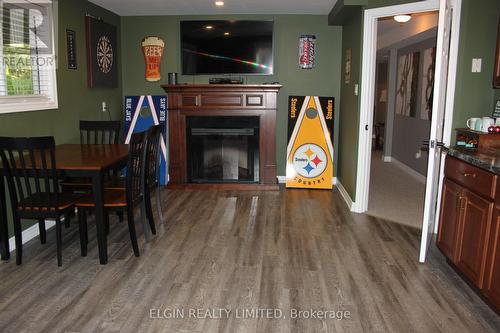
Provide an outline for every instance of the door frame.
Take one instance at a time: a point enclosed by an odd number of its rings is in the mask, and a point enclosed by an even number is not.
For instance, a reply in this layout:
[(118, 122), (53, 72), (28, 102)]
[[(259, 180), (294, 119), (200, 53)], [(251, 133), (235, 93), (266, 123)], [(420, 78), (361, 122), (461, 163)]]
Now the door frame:
[[(375, 77), (377, 42), (377, 28), (378, 18), (405, 13), (415, 13), (440, 10), (440, 0), (428, 0), (411, 3), (364, 10), (363, 29), (363, 44), (360, 105), (360, 116), (358, 134), (358, 151), (356, 195), (351, 207), (351, 211), (364, 214), (368, 209), (370, 176), (371, 156), (371, 145), (373, 129), (373, 115), (375, 84)], [(449, 146), (451, 141), (454, 100), (460, 30), (461, 0), (452, 0), (457, 8), (452, 26), (452, 32), (450, 45), (449, 72), (447, 83), (447, 95), (454, 98), (446, 98), (446, 103), (443, 138), (445, 145)], [(443, 164), (440, 171), (440, 190), (442, 186)]]

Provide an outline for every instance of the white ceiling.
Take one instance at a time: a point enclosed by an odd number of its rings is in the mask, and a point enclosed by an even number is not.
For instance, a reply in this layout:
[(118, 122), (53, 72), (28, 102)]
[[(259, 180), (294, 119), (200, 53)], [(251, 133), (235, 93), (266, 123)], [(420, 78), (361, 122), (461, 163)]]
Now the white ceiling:
[(160, 15), (206, 15), (229, 14), (313, 14), (327, 15), (330, 12), (337, 0), (224, 0), (225, 4), (222, 8), (214, 5), (215, 0), (89, 0), (92, 2), (121, 16)]
[[(420, 38), (428, 38), (437, 32), (436, 28), (438, 24), (438, 12), (424, 12), (426, 13), (413, 14), (411, 20), (406, 23), (399, 23), (394, 21), (392, 17), (388, 18), (379, 19), (377, 30), (378, 34), (377, 39), (377, 49), (383, 49), (399, 43), (402, 41), (412, 39), (414, 43), (418, 40), (412, 37), (420, 36)], [(426, 34), (423, 32), (429, 32)]]

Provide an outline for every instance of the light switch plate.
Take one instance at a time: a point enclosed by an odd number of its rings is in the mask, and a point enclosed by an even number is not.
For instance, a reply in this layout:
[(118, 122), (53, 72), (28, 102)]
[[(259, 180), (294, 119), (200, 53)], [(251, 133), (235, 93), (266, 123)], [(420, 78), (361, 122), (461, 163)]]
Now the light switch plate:
[(481, 72), (482, 62), (482, 58), (473, 58), (472, 61), (472, 73), (479, 73)]
[(358, 96), (359, 92), (359, 86), (360, 85), (356, 84), (354, 86), (354, 92), (355, 96)]

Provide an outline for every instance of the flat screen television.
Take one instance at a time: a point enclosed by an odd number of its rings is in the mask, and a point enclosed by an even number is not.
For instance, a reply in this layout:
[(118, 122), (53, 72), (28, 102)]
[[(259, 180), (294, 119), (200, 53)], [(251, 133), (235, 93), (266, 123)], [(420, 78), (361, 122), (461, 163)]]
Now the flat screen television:
[(186, 75), (207, 74), (252, 74), (269, 75), (273, 74), (273, 21), (219, 20), (205, 20), (203, 21), (180, 21), (181, 41), (182, 74)]

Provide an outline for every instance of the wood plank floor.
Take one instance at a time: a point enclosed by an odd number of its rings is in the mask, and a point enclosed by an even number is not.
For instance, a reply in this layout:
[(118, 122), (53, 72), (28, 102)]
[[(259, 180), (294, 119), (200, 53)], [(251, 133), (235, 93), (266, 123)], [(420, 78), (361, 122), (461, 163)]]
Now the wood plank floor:
[[(50, 230), (47, 244), (42, 246), (36, 238), (25, 247), (24, 264), (18, 267), (14, 260), (0, 263), (0, 332), (294, 332), (499, 332), (500, 320), (454, 272), (446, 263), (439, 251), (432, 247), (429, 262), (423, 265), (417, 262), (420, 235), (418, 230), (349, 212), (337, 191), (282, 190), (278, 192), (250, 192), (170, 190), (163, 192), (164, 209), (168, 223), (159, 227), (157, 236), (148, 244), (140, 232), (141, 258), (133, 257), (126, 224), (112, 217), (109, 244), (109, 265), (99, 266), (94, 227), (90, 227), (89, 257), (80, 258), (77, 225), (64, 230), (63, 268), (57, 268), (54, 231)], [(349, 317), (344, 319), (290, 318), (290, 309), (338, 311)], [(278, 309), (274, 314), (282, 318), (257, 318), (241, 311), (262, 308)], [(221, 318), (200, 318), (200, 315), (217, 314), (217, 309), (231, 310), (227, 317), (223, 311)], [(178, 309), (179, 318), (184, 310), (184, 318), (167, 319), (168, 309)], [(189, 315), (189, 309), (202, 309), (192, 319)]]

